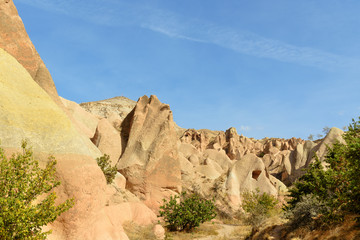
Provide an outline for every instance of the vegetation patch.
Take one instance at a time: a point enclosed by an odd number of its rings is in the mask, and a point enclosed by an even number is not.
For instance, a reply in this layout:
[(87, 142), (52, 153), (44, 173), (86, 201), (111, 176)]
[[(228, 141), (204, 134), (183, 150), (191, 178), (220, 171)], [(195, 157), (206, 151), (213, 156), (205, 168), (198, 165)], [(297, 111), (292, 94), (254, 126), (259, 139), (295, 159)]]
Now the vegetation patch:
[(213, 223), (207, 222), (203, 224), (202, 224), (198, 227), (194, 229), (190, 232), (182, 231), (167, 231), (166, 234), (166, 240), (183, 240), (196, 239), (204, 237), (211, 236), (216, 237), (218, 234), (217, 229), (218, 231), (221, 227), (218, 225)]
[(104, 154), (104, 155), (96, 159), (98, 165), (101, 169), (106, 179), (107, 183), (107, 184), (111, 184), (115, 178), (116, 172), (117, 174), (117, 169), (114, 165), (114, 167), (111, 167), (110, 160), (110, 156), (106, 154)]
[(273, 215), (271, 214), (275, 211), (275, 207), (278, 203), (278, 200), (273, 196), (267, 193), (260, 193), (259, 189), (256, 189), (256, 191), (250, 192), (246, 192), (242, 194), (243, 199), (242, 200), (242, 209), (246, 212), (243, 218), (245, 223), (249, 224), (252, 228), (252, 232), (256, 232), (259, 230), (260, 226), (264, 224), (267, 219)]
[(27, 143), (23, 140), (22, 147), (23, 153), (15, 155), (8, 159), (5, 155), (3, 149), (0, 147), (0, 239), (6, 240), (23, 239), (47, 239), (47, 235), (51, 234), (51, 231), (42, 232), (42, 227), (56, 220), (59, 215), (71, 208), (74, 204), (74, 199), (69, 199), (56, 206), (55, 201), (57, 197), (53, 189), (61, 184), (55, 177), (56, 169), (56, 160), (51, 156), (45, 168), (40, 168), (37, 160), (33, 158), (33, 153), (31, 148), (27, 148)]
[[(345, 215), (350, 214), (360, 215), (360, 125), (360, 121), (354, 121), (348, 126), (348, 131), (344, 133), (343, 137), (345, 144), (338, 142), (333, 145), (333, 147), (328, 147), (328, 151), (323, 164), (315, 155), (315, 161), (310, 166), (306, 173), (298, 180), (290, 190), (290, 198), (289, 203), (286, 210), (296, 214), (289, 218), (293, 222), (297, 221), (296, 216), (300, 216), (307, 219), (318, 220), (324, 224), (343, 221)], [(311, 202), (320, 206), (319, 212), (315, 213), (313, 208), (311, 208)], [(315, 214), (319, 215), (316, 217), (312, 216)]]
[(197, 194), (191, 194), (189, 195), (184, 192), (179, 196), (171, 196), (169, 202), (164, 198), (164, 204), (160, 207), (159, 216), (163, 218), (166, 224), (167, 229), (171, 231), (192, 231), (194, 228), (199, 227), (200, 224), (215, 218), (216, 216), (216, 211), (215, 206), (213, 200), (207, 200), (201, 197)]

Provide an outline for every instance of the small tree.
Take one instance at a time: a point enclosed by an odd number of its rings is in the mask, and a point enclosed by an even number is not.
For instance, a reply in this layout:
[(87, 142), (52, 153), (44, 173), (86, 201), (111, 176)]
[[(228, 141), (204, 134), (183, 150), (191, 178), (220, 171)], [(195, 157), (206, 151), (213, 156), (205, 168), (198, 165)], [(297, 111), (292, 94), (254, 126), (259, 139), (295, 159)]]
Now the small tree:
[[(39, 167), (38, 161), (33, 158), (33, 154), (30, 148), (27, 148), (27, 144), (24, 140), (22, 144), (23, 153), (14, 155), (9, 159), (6, 157), (2, 148), (0, 148), (0, 239), (6, 240), (23, 239), (46, 239), (46, 237), (52, 231), (42, 232), (42, 227), (54, 221), (59, 215), (72, 207), (74, 203), (73, 199), (68, 199), (63, 203), (55, 206), (56, 193), (51, 191), (61, 183), (55, 179), (55, 170), (56, 160), (51, 156), (44, 170)], [(42, 196), (43, 201), (38, 198)]]
[(330, 132), (331, 128), (327, 126), (325, 126), (322, 131), (324, 134), (325, 135), (326, 135)]
[(197, 194), (187, 195), (184, 191), (180, 197), (175, 195), (176, 196), (171, 196), (169, 201), (164, 199), (164, 204), (160, 207), (159, 216), (162, 217), (167, 224), (167, 228), (171, 231), (190, 231), (199, 226), (200, 224), (210, 220), (216, 217), (216, 213), (214, 203), (212, 200), (207, 200), (202, 198)]
[(312, 135), (311, 133), (308, 137), (308, 140), (313, 141), (314, 137), (313, 133)]
[(105, 154), (99, 158), (96, 159), (97, 161), (98, 166), (100, 167), (105, 176), (107, 183), (107, 184), (111, 184), (113, 181), (117, 172), (117, 168), (115, 167), (111, 167), (110, 163), (110, 159), (109, 155)]
[(272, 212), (277, 204), (278, 204), (278, 200), (273, 196), (267, 193), (260, 193), (260, 189), (256, 189), (256, 191), (250, 192), (244, 192), (242, 195), (243, 199), (242, 200), (242, 207), (246, 214), (245, 221), (252, 226), (252, 233), (256, 232), (259, 228), (266, 220), (266, 219), (270, 217)]

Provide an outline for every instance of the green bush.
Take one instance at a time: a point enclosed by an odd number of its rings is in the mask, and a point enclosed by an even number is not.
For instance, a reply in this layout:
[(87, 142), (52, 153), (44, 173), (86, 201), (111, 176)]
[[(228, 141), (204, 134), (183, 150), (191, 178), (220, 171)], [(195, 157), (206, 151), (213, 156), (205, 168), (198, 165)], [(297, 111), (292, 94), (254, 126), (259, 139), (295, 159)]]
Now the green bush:
[(360, 214), (360, 126), (360, 121), (354, 121), (348, 126), (348, 131), (344, 133), (343, 138), (346, 143), (335, 143), (332, 148), (328, 148), (328, 153), (325, 158), (326, 170), (316, 156), (314, 163), (312, 163), (307, 171), (294, 185), (290, 190), (290, 195), (291, 199), (286, 209), (293, 210), (305, 195), (312, 194), (325, 204), (328, 211), (322, 215), (324, 222), (329, 222), (341, 220), (346, 213)]
[(179, 196), (171, 196), (169, 201), (164, 199), (164, 204), (160, 207), (159, 216), (163, 218), (167, 225), (166, 227), (171, 231), (190, 231), (195, 228), (199, 226), (200, 224), (210, 220), (216, 217), (216, 214), (214, 202), (212, 200), (208, 200), (201, 198), (198, 194), (194, 194), (188, 195), (184, 192)]
[(109, 155), (105, 154), (99, 158), (95, 159), (97, 160), (98, 167), (99, 166), (103, 172), (107, 182), (107, 184), (111, 184), (113, 181), (117, 172), (117, 171), (116, 167), (111, 167), (110, 163), (110, 159)]
[(259, 189), (256, 189), (256, 191), (250, 192), (244, 192), (242, 195), (242, 207), (246, 214), (244, 219), (246, 223), (252, 226), (253, 232), (257, 231), (262, 224), (271, 216), (271, 212), (276, 208), (274, 207), (278, 204), (278, 200), (273, 196), (267, 193), (260, 193)]
[[(6, 157), (2, 148), (0, 148), (0, 239), (6, 240), (21, 239), (46, 239), (51, 230), (46, 232), (42, 232), (42, 227), (55, 220), (59, 215), (72, 207), (74, 203), (73, 199), (68, 199), (63, 203), (55, 206), (56, 194), (52, 190), (61, 183), (55, 179), (55, 170), (56, 160), (51, 157), (44, 169), (40, 168), (37, 160), (34, 159), (31, 149), (26, 147), (26, 142), (22, 143), (23, 154), (14, 155), (9, 159)], [(39, 196), (43, 197), (40, 200)]]

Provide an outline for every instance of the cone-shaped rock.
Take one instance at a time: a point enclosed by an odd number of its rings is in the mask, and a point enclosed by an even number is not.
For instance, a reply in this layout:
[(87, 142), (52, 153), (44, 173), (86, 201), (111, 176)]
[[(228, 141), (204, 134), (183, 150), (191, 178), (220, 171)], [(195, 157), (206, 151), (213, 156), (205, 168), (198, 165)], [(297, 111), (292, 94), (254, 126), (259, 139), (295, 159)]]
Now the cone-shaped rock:
[(177, 141), (177, 136), (174, 127), (173, 117), (169, 105), (161, 103), (155, 95), (150, 97), (144, 96), (139, 99), (131, 117), (124, 120), (131, 123), (123, 123), (130, 126), (127, 145), (117, 165), (117, 167), (127, 180), (127, 188), (144, 200), (146, 204), (155, 209), (162, 203), (162, 199), (165, 195), (169, 195), (173, 191), (179, 191), (181, 187), (181, 176), (180, 161), (178, 160)]

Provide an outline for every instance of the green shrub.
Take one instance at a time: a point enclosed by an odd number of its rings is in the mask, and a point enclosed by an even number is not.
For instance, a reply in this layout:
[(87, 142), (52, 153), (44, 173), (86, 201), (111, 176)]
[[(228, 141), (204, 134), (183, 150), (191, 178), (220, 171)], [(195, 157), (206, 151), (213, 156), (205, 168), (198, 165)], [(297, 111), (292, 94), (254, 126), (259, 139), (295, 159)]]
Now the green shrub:
[(169, 201), (164, 199), (164, 204), (160, 207), (159, 216), (163, 218), (167, 225), (166, 227), (171, 231), (190, 231), (195, 228), (199, 226), (200, 224), (210, 220), (216, 217), (216, 214), (214, 202), (212, 200), (208, 200), (201, 198), (198, 194), (194, 194), (188, 195), (184, 192), (179, 196), (171, 196)]
[(256, 189), (256, 191), (250, 192), (244, 192), (242, 195), (242, 207), (246, 214), (245, 219), (244, 219), (246, 223), (252, 226), (253, 232), (257, 231), (262, 224), (271, 216), (271, 212), (276, 208), (274, 207), (278, 204), (278, 200), (273, 196), (267, 193), (260, 193), (259, 189)]
[(116, 167), (111, 167), (110, 163), (110, 159), (109, 155), (105, 154), (99, 158), (95, 159), (97, 160), (97, 163), (103, 172), (107, 182), (107, 184), (111, 184), (113, 181), (117, 172), (117, 171)]
[[(48, 163), (44, 169), (40, 168), (37, 160), (34, 160), (32, 150), (26, 147), (26, 142), (22, 143), (23, 154), (14, 155), (9, 159), (6, 157), (2, 148), (0, 148), (0, 239), (6, 240), (21, 239), (46, 239), (51, 230), (46, 232), (42, 232), (42, 227), (55, 220), (59, 215), (72, 207), (74, 203), (73, 199), (68, 199), (63, 203), (55, 206), (55, 202), (56, 196), (55, 192), (50, 192), (61, 183), (55, 179), (55, 170), (56, 160), (50, 156)], [(41, 200), (37, 197), (42, 196)]]
[(322, 217), (325, 222), (331, 222), (341, 220), (346, 213), (360, 214), (360, 138), (360, 121), (354, 121), (348, 126), (348, 131), (344, 133), (343, 138), (346, 143), (344, 144), (338, 142), (334, 144), (332, 148), (328, 148), (328, 153), (325, 158), (326, 170), (316, 156), (314, 163), (312, 163), (307, 171), (294, 185), (290, 190), (290, 195), (291, 199), (286, 209), (291, 210), (295, 208), (297, 204), (301, 201), (302, 197), (308, 194), (312, 194), (325, 204), (328, 210)]

